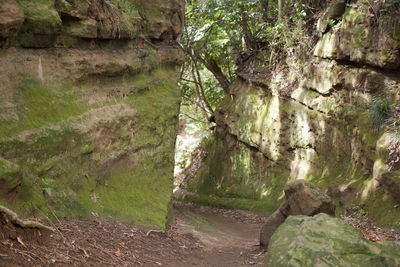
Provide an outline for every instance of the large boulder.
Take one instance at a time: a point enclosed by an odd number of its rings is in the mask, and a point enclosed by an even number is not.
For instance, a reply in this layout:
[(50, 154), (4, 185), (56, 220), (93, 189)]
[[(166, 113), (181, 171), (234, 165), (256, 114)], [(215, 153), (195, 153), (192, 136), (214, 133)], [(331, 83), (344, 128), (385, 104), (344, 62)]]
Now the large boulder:
[(290, 181), (286, 184), (284, 189), (285, 195), (285, 199), (279, 208), (268, 218), (261, 231), (260, 238), (260, 245), (267, 247), (272, 235), (276, 230), (286, 219), (289, 215), (303, 215), (312, 216), (321, 213), (326, 213), (331, 215), (335, 215), (335, 206), (329, 196), (324, 193), (316, 186), (304, 180), (301, 179)]
[(277, 266), (297, 267), (308, 266), (312, 267), (317, 266), (377, 266), (381, 267), (386, 266), (400, 266), (400, 246), (393, 242), (386, 241), (381, 243), (377, 242), (371, 242), (363, 238), (361, 234), (350, 226), (338, 219), (324, 214), (319, 214), (313, 217), (303, 216), (290, 216), (277, 230), (272, 236), (267, 255), (266, 262), (266, 266), (272, 267)]

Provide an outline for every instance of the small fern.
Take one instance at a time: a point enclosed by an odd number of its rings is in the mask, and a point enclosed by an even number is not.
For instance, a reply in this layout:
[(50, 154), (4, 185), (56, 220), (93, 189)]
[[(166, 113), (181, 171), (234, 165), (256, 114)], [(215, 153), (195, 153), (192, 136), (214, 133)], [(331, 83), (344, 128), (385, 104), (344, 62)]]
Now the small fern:
[(390, 100), (385, 98), (375, 98), (372, 102), (370, 107), (368, 111), (369, 115), (376, 126), (380, 128), (381, 127), (386, 124), (391, 117), (393, 113), (392, 106), (392, 104)]

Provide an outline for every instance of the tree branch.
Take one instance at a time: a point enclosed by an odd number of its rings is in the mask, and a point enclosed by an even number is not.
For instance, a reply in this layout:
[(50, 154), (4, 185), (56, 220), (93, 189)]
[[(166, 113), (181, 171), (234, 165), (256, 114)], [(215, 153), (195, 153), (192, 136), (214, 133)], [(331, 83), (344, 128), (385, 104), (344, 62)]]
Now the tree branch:
[(215, 112), (209, 103), (205, 95), (205, 91), (203, 85), (200, 73), (197, 63), (195, 61), (193, 62), (194, 66), (197, 76), (197, 80), (199, 87), (201, 96), (206, 107), (209, 111), (211, 113)]
[(194, 104), (198, 107), (199, 107), (202, 112), (205, 119), (209, 122), (209, 117), (210, 119), (209, 113), (201, 104), (201, 103), (195, 100), (184, 95), (183, 94), (183, 98)]
[(243, 7), (241, 7), (241, 25), (246, 46), (245, 51), (257, 50), (258, 48), (256, 40), (255, 40), (248, 23), (249, 19), (247, 12), (245, 11)]
[(189, 83), (198, 84), (198, 82), (196, 81), (191, 80), (183, 78), (179, 79), (181, 80)]
[(195, 118), (191, 116), (186, 113), (183, 113), (183, 115), (195, 121), (202, 123), (208, 124), (208, 122), (207, 121), (203, 121)]
[(214, 76), (216, 78), (220, 85), (223, 89), (226, 94), (229, 94), (230, 81), (228, 79), (222, 71), (218, 64), (215, 60), (211, 58), (203, 59), (203, 58), (199, 56), (198, 58), (204, 65)]

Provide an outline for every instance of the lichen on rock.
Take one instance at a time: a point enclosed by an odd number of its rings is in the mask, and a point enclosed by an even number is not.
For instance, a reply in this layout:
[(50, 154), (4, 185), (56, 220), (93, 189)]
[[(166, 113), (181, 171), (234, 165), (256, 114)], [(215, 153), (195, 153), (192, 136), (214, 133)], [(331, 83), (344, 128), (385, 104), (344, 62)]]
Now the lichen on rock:
[(350, 226), (336, 218), (334, 218), (322, 213), (313, 217), (301, 216), (290, 216), (285, 223), (281, 225), (273, 235), (271, 241), (266, 258), (266, 266), (329, 266), (396, 266), (400, 264), (400, 246), (394, 242), (388, 241), (375, 243), (364, 239), (361, 234)]

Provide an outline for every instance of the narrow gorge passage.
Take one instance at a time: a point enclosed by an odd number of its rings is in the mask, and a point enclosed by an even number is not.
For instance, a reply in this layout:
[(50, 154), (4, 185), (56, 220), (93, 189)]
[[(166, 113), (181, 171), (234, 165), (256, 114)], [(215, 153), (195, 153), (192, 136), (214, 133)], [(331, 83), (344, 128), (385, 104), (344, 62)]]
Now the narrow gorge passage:
[(242, 266), (293, 267), (323, 267), (327, 266), (376, 267), (400, 267), (400, 0), (0, 0), (0, 266), (99, 266), (238, 267)]

